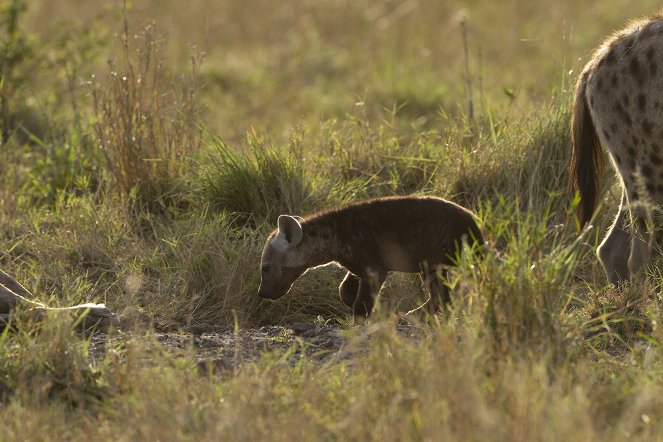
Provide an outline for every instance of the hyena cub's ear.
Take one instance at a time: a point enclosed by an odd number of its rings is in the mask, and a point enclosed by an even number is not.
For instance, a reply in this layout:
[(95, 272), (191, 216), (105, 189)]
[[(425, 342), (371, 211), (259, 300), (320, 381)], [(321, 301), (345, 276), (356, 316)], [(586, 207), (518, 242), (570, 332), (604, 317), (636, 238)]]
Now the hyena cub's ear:
[(300, 243), (303, 237), (303, 231), (300, 223), (297, 217), (292, 216), (288, 215), (280, 215), (278, 218), (278, 234), (283, 235), (290, 246), (295, 246)]

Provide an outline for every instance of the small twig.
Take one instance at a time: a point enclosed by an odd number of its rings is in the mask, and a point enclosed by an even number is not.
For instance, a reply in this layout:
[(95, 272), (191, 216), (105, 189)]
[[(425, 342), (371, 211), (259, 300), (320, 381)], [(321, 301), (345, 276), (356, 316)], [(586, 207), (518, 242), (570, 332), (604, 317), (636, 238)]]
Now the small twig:
[(463, 41), (464, 55), (465, 77), (466, 89), (468, 104), (468, 119), (470, 122), (471, 127), (474, 133), (474, 105), (471, 74), (469, 64), (469, 52), (466, 19), (464, 16), (460, 21), (461, 32)]

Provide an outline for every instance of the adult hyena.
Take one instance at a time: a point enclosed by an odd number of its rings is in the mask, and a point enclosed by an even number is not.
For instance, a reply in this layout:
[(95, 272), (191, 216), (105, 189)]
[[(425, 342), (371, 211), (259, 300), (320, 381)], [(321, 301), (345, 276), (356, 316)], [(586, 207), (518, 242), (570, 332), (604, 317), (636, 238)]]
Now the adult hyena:
[(619, 212), (607, 235), (596, 251), (610, 282), (615, 283), (628, 279), (651, 259), (654, 213), (663, 201), (663, 16), (655, 16), (634, 22), (611, 36), (599, 47), (585, 67), (577, 83), (572, 125), (572, 139), (573, 149), (571, 165), (572, 180), (581, 197), (579, 209), (580, 221), (583, 226), (592, 218), (598, 197), (602, 162), (600, 145), (606, 149), (622, 185), (622, 194)]
[(340, 300), (353, 309), (354, 323), (363, 323), (371, 313), (375, 298), (389, 271), (419, 273), (432, 295), (426, 306), (431, 313), (449, 301), (448, 289), (437, 277), (446, 277), (445, 266), (452, 265), (463, 241), (483, 243), (483, 237), (470, 211), (454, 203), (435, 197), (390, 197), (372, 199), (316, 213), (305, 218), (282, 215), (278, 217), (278, 228), (270, 234), (264, 247), (261, 264), (261, 281), (258, 295), (263, 298), (277, 299), (286, 294), (297, 278), (310, 268), (333, 262), (338, 263), (349, 271), (339, 287)]

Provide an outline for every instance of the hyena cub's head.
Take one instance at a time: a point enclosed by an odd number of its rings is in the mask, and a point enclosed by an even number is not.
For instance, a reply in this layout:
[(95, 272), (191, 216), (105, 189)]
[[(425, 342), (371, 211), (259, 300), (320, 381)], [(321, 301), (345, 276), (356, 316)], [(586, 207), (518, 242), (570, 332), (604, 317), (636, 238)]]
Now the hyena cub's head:
[(278, 228), (268, 237), (263, 252), (261, 262), (261, 281), (258, 293), (259, 297), (275, 300), (286, 294), (297, 278), (307, 270), (307, 259), (299, 246), (303, 238), (303, 232), (300, 222), (294, 216), (282, 215), (278, 217)]

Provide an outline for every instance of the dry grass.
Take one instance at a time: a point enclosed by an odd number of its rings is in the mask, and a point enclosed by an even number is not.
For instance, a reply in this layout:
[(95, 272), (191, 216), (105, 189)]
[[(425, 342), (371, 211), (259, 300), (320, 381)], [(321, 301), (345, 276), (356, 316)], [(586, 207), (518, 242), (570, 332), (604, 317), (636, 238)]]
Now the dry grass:
[(197, 152), (200, 145), (200, 130), (198, 126), (196, 97), (198, 60), (194, 58), (191, 72), (185, 82), (176, 83), (166, 66), (161, 52), (158, 32), (155, 25), (149, 25), (136, 36), (129, 33), (128, 24), (125, 20), (122, 36), (122, 62), (109, 61), (109, 80), (104, 86), (96, 85), (93, 91), (95, 119), (94, 130), (100, 147), (106, 160), (105, 167), (112, 179), (111, 188), (128, 195), (134, 194), (140, 204), (152, 207), (164, 204), (162, 200), (175, 194), (178, 179), (186, 170), (187, 157)]
[[(577, 237), (566, 177), (571, 86), (584, 56), (606, 34), (632, 16), (654, 11), (657, 2), (619, 0), (608, 8), (586, 0), (539, 4), (510, 0), (498, 4), (430, 1), (190, 1), (135, 1), (124, 14), (120, 6), (53, 0), (31, 5), (16, 17), (16, 36), (0, 25), (0, 50), (22, 50), (11, 62), (12, 85), (0, 89), (0, 98), (16, 107), (16, 114), (0, 104), (6, 136), (0, 154), (0, 264), (50, 305), (103, 300), (136, 330), (118, 332), (105, 353), (92, 355), (90, 340), (73, 334), (69, 323), (51, 320), (35, 335), (19, 322), (19, 332), (0, 334), (0, 418), (4, 439), (219, 440), (293, 439), (394, 440), (587, 440), (660, 439), (663, 433), (660, 274), (654, 267), (646, 278), (622, 289), (609, 288), (592, 252), (616, 205), (616, 196), (609, 192), (596, 229)], [(264, 240), (280, 212), (298, 214), (363, 197), (406, 193), (435, 194), (456, 200), (479, 213), (489, 243), (484, 260), (463, 257), (453, 273), (456, 299), (450, 315), (417, 325), (414, 337), (396, 331), (394, 313), (422, 295), (407, 275), (389, 279), (377, 317), (368, 327), (342, 330), (349, 342), (340, 354), (323, 360), (301, 355), (296, 345), (284, 353), (266, 351), (259, 359), (216, 371), (201, 370), (193, 350), (164, 348), (150, 330), (192, 331), (320, 321), (344, 324), (350, 314), (335, 292), (343, 273), (331, 267), (308, 272), (279, 303), (258, 300), (258, 263)], [(474, 88), (474, 119), (466, 118), (468, 81)], [(459, 19), (466, 21), (469, 59), (463, 53)]]

